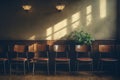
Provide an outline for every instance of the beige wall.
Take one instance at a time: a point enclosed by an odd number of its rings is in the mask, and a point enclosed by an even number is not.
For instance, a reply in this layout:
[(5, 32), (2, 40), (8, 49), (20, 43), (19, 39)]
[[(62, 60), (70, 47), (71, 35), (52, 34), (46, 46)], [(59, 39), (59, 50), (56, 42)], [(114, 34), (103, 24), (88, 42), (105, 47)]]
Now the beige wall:
[[(91, 34), (92, 34), (93, 37), (98, 40), (115, 39), (116, 37), (116, 0), (69, 0), (67, 1), (65, 9), (61, 12), (59, 12), (55, 10), (53, 2), (49, 3), (45, 3), (45, 2), (39, 4), (43, 4), (41, 5), (36, 4), (38, 5), (33, 4), (32, 12), (27, 12), (23, 11), (20, 7), (17, 6), (13, 6), (9, 8), (6, 7), (7, 10), (3, 11), (0, 17), (1, 17), (0, 21), (0, 39), (4, 39), (11, 40), (9, 39), (16, 40), (46, 40), (44, 39), (53, 40), (58, 39), (65, 40), (67, 35), (72, 31), (77, 30), (83, 30)], [(5, 7), (5, 5), (2, 6)]]

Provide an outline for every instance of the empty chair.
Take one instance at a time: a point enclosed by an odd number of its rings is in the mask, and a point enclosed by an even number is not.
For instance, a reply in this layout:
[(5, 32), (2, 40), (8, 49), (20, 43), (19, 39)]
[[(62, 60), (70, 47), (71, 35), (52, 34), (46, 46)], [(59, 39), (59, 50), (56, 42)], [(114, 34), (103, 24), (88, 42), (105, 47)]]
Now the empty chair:
[(4, 49), (7, 47), (3, 47), (1, 44), (0, 47), (0, 72), (4, 72), (2, 73), (6, 74), (6, 70), (8, 61), (8, 54), (7, 49)]
[(55, 73), (56, 75), (57, 64), (67, 64), (68, 65), (69, 73), (71, 69), (70, 68), (70, 60), (68, 50), (68, 46), (67, 45), (63, 45), (55, 44), (57, 45), (53, 45), (53, 50), (55, 54)]
[(75, 45), (76, 59), (77, 67), (77, 71), (79, 71), (79, 66), (81, 65), (82, 66), (83, 64), (83, 67), (86, 67), (87, 64), (89, 66), (91, 71), (93, 71), (93, 59), (91, 58), (90, 47), (91, 46), (83, 45)]
[(30, 44), (29, 46), (28, 44), (27, 56), (28, 54), (28, 69), (30, 72), (32, 68), (33, 69), (32, 67), (34, 67), (30, 65), (32, 64), (33, 66), (35, 54), (34, 48), (34, 44)]
[[(99, 65), (98, 66), (100, 70), (103, 70), (105, 67), (106, 64), (107, 68), (105, 69), (111, 68), (109, 67), (114, 67), (116, 72), (117, 72), (118, 61), (117, 56), (117, 52), (116, 54), (114, 45), (99, 45), (99, 64), (98, 62)], [(110, 66), (107, 66), (108, 65)]]
[[(34, 51), (36, 55), (35, 56), (32, 60), (33, 62), (33, 74), (37, 71), (39, 71), (35, 68), (39, 68), (40, 69), (39, 65), (40, 66), (43, 66), (44, 64), (48, 65), (46, 66), (47, 68), (47, 72), (49, 75), (49, 56), (47, 46), (46, 44), (41, 44), (38, 43), (34, 44)], [(42, 69), (45, 67), (41, 68)]]
[[(25, 45), (21, 45), (15, 44), (13, 47), (13, 52), (10, 53), (12, 54), (8, 56), (12, 56), (14, 53), (14, 55), (10, 60), (10, 75), (13, 71), (16, 72), (21, 71), (19, 72), (23, 71), (25, 75), (26, 71), (26, 67), (28, 64), (27, 57), (27, 53), (25, 52), (26, 48), (26, 46)], [(21, 70), (22, 69), (24, 70)]]

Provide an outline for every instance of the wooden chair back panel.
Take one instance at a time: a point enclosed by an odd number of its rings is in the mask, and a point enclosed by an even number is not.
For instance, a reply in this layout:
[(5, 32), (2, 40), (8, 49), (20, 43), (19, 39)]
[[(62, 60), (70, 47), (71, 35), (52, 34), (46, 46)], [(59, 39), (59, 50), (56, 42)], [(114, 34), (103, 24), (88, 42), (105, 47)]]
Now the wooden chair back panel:
[(113, 51), (113, 45), (99, 45), (99, 52), (107, 53)]
[(34, 52), (43, 52), (47, 50), (47, 48), (46, 44), (42, 44), (36, 43), (32, 45), (34, 46)]
[(46, 51), (46, 47), (48, 47), (44, 44), (38, 44), (37, 49), (38, 47), (38, 52), (42, 52)]
[(25, 45), (14, 45), (14, 51), (17, 52), (21, 53), (25, 52)]
[(54, 45), (53, 49), (55, 53), (56, 52), (65, 52), (66, 50), (66, 45)]
[(88, 52), (89, 51), (89, 47), (85, 45), (75, 45), (75, 51), (78, 52)]

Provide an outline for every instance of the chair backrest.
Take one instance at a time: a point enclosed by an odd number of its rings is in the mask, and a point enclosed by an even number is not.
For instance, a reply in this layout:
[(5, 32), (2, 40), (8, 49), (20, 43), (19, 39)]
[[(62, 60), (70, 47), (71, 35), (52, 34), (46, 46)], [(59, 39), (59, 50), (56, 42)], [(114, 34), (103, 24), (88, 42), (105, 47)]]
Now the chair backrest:
[(56, 52), (65, 52), (66, 50), (66, 45), (57, 45), (57, 44), (53, 46), (53, 51)]
[(26, 51), (25, 50), (26, 46), (24, 45), (19, 45), (15, 44), (14, 47), (14, 52), (22, 53)]
[(13, 50), (16, 54), (17, 53), (14, 57), (23, 57), (27, 58), (26, 47), (26, 45), (15, 44), (13, 48)]
[(45, 44), (38, 44), (37, 47), (38, 52), (43, 52), (47, 51), (47, 45)]
[(113, 45), (99, 45), (99, 52), (107, 53), (113, 51), (113, 47), (114, 49)]
[(75, 45), (75, 50), (77, 59), (79, 57), (90, 57), (90, 46), (86, 45)]
[(55, 44), (54, 46), (53, 44), (53, 50), (55, 53), (55, 57), (67, 57), (68, 59), (68, 46), (66, 45)]
[[(40, 57), (48, 57), (48, 52), (47, 45), (46, 44), (38, 43), (34, 43), (28, 46), (28, 54), (29, 52), (28, 56), (29, 58), (31, 52), (31, 56), (35, 55), (33, 56), (37, 58)], [(33, 53), (35, 54), (32, 54)]]
[(48, 45), (44, 44), (38, 43), (36, 47), (38, 49), (36, 49), (38, 53), (38, 57), (49, 57), (47, 46)]
[(89, 52), (89, 47), (85, 45), (75, 45), (75, 51), (78, 52)]
[(105, 45), (101, 44), (101, 46), (100, 44), (98, 49), (99, 51), (100, 57), (114, 57), (113, 53), (115, 48), (114, 49), (114, 45)]

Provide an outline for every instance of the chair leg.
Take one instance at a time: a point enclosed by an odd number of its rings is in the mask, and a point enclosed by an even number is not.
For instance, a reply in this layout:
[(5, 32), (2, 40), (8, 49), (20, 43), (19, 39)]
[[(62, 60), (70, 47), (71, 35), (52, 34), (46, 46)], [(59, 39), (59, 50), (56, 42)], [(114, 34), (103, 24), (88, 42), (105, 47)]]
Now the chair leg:
[(12, 72), (12, 69), (11, 71), (12, 66), (10, 62), (10, 76)]
[(99, 60), (97, 64), (99, 64), (97, 66), (97, 70), (100, 71), (100, 62)]
[(116, 62), (115, 65), (115, 73), (118, 74), (118, 62)]
[(30, 65), (28, 60), (27, 63), (28, 69), (27, 69), (29, 73), (30, 69)]
[(77, 62), (77, 71), (79, 71), (79, 62)]
[(93, 62), (91, 62), (91, 70), (93, 73)]
[(35, 67), (35, 63), (33, 61), (33, 74), (34, 76)]
[(24, 63), (24, 76), (26, 71), (25, 68), (25, 61)]
[[(15, 65), (16, 63), (15, 67), (16, 65), (16, 74), (19, 70), (19, 66), (21, 63), (20, 64), (16, 62)], [(24, 67), (24, 66), (23, 65), (23, 67)]]
[(48, 76), (49, 74), (49, 62), (47, 62), (47, 66)]
[(55, 76), (56, 74), (56, 61), (55, 63)]
[(69, 74), (71, 72), (70, 61), (69, 63)]
[(104, 71), (103, 70), (104, 65), (102, 61), (101, 60), (100, 64), (101, 62), (100, 71)]
[(6, 74), (6, 67), (5, 69), (6, 65), (5, 67), (5, 61), (3, 62), (4, 66), (4, 74)]

